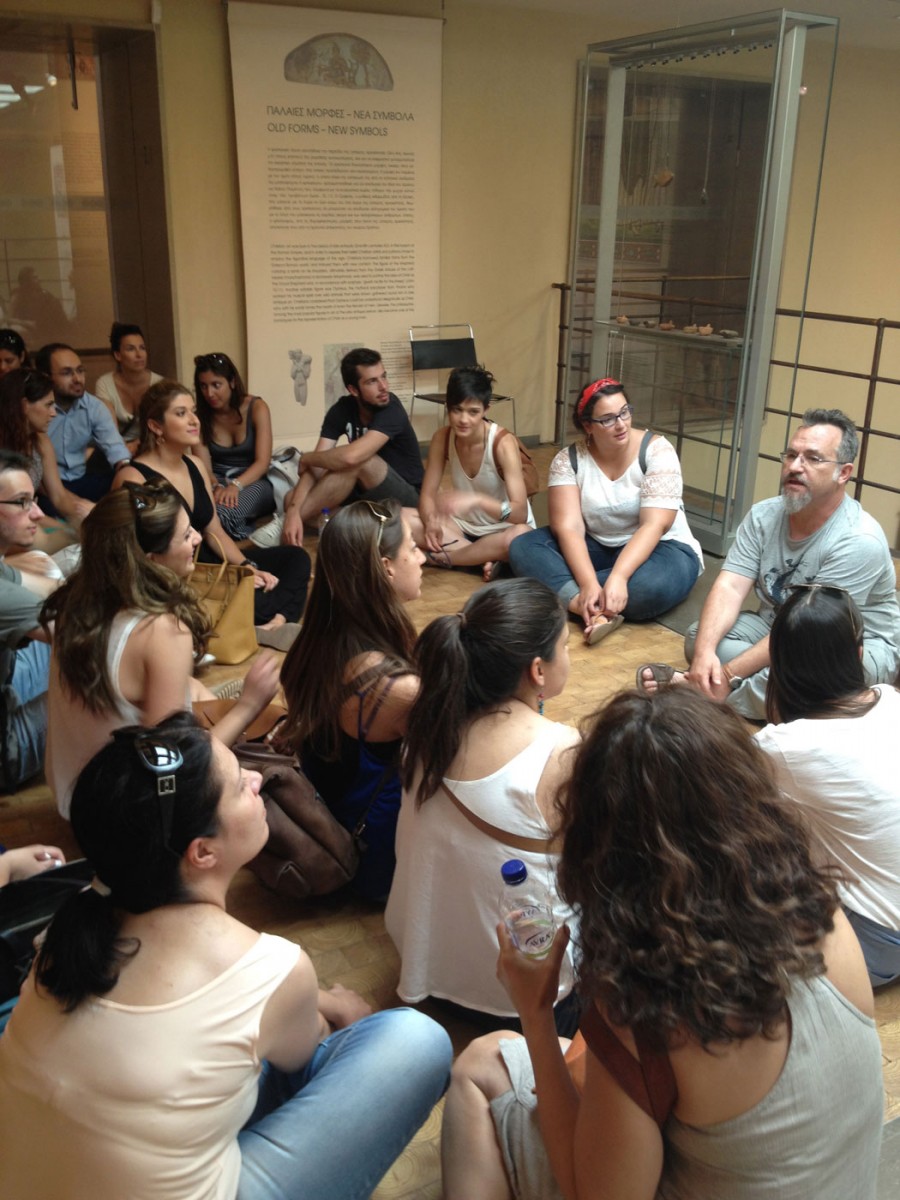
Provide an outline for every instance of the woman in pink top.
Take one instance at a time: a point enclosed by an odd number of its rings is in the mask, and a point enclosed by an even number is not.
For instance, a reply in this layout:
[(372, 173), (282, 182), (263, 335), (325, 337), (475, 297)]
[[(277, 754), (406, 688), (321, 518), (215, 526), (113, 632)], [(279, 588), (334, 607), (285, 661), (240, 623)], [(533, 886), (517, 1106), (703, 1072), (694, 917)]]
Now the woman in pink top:
[(54, 920), (0, 1045), (0, 1126), (4, 1133), (0, 1195), (57, 1200), (329, 1200), (367, 1197), (442, 1094), (448, 1078), (450, 1043), (442, 1029), (420, 1013), (396, 1009), (371, 1016), (360, 997), (339, 987), (321, 991), (311, 961), (297, 944), (250, 929), (227, 914), (225, 900), (232, 878), (266, 843), (268, 832), (258, 773), (242, 770), (232, 752), (180, 714), (157, 727), (120, 729), (82, 772), (73, 794), (72, 825), (79, 844), (98, 872), (92, 887), (70, 898)]

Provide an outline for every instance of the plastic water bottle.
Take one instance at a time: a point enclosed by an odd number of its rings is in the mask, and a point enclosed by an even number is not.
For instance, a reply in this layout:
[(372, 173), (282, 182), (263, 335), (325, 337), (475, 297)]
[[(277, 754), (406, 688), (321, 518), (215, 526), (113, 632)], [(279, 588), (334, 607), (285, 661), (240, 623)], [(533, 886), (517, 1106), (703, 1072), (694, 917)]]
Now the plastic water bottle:
[(521, 860), (513, 859), (502, 864), (501, 873), (504, 884), (500, 897), (500, 910), (501, 916), (517, 949), (530, 957), (543, 958), (548, 954), (557, 930), (550, 898), (546, 890), (538, 881), (529, 879), (526, 866)]
[(318, 523), (318, 530), (321, 534), (330, 519), (330, 509), (326, 507), (322, 509), (320, 515)]

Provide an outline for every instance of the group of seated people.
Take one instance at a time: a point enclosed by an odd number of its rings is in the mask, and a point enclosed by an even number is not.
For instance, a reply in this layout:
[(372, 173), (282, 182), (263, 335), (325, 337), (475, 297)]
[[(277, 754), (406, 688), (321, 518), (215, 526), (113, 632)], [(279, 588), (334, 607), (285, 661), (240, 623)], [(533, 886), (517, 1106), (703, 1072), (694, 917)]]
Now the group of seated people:
[[(897, 725), (900, 622), (891, 557), (880, 527), (845, 493), (857, 447), (852, 422), (835, 410), (810, 410), (784, 452), (781, 495), (749, 512), (687, 643), (690, 669), (637, 665), (635, 688), (614, 698), (576, 731), (543, 715), (568, 682), (570, 618), (592, 645), (627, 620), (652, 620), (686, 597), (704, 564), (683, 512), (679, 459), (667, 439), (635, 428), (624, 387), (610, 378), (587, 385), (574, 407), (579, 442), (556, 455), (549, 476), (550, 529), (534, 529), (518, 442), (486, 418), (492, 377), (479, 368), (457, 373), (448, 389), (448, 426), (433, 437), (424, 471), (409, 421), (374, 350), (344, 359), (347, 394), (331, 408), (277, 520), (279, 569), (254, 546), (259, 622), (297, 623), (310, 576), (303, 531), (326, 508), (309, 599), (284, 659), (258, 656), (237, 703), (209, 735), (182, 712), (205, 693), (193, 673), (210, 631), (188, 582), (201, 537), (232, 563), (244, 559), (237, 544), (268, 511), (263, 472), (219, 473), (213, 446), (247, 442), (271, 456), (271, 416), (221, 354), (197, 359), (196, 402), (181, 384), (150, 380), (138, 403), (137, 453), (119, 461), (111, 491), (80, 516), (81, 565), (65, 579), (28, 563), (41, 518), (28, 458), (0, 449), (0, 612), (9, 678), (3, 770), (39, 770), (38, 739), (11, 732), (33, 674), (49, 672), (47, 779), (97, 877), (54, 918), (0, 1045), (0, 1194), (52, 1197), (197, 1196), (246, 1199), (366, 1197), (449, 1085), (441, 1137), (445, 1197), (718, 1197), (874, 1197), (882, 1113), (881, 1059), (871, 989), (900, 976), (900, 794), (885, 749)], [(438, 1024), (408, 1007), (375, 1014), (344, 988), (321, 989), (301, 947), (238, 923), (224, 911), (228, 885), (268, 839), (259, 773), (242, 768), (230, 749), (281, 682), (288, 715), (277, 733), (343, 826), (363, 831), (357, 895), (379, 905), (402, 960), (398, 996), (409, 1005), (431, 998), (485, 1029), (450, 1069), (450, 1042)], [(525, 958), (498, 919), (501, 863), (515, 856), (552, 899), (557, 932), (544, 959)], [(458, 613), (437, 617), (417, 636), (405, 606), (419, 596), (425, 566), (481, 568), (486, 581)], [(34, 847), (21, 870), (54, 865), (56, 847)], [(586, 1046), (581, 1062), (565, 1060), (579, 1024)], [(739, 612), (755, 586), (760, 614)], [(38, 1137), (56, 1150), (35, 1160)]]

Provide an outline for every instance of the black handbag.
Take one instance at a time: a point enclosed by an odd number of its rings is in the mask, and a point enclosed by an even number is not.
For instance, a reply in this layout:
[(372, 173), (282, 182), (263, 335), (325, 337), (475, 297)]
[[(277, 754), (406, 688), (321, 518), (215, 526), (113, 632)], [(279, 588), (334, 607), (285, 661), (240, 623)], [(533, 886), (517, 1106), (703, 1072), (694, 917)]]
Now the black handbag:
[(0, 889), (0, 1002), (17, 996), (35, 955), (34, 940), (49, 924), (56, 912), (71, 895), (89, 885), (94, 875), (93, 867), (83, 858), (23, 880), (13, 882)]

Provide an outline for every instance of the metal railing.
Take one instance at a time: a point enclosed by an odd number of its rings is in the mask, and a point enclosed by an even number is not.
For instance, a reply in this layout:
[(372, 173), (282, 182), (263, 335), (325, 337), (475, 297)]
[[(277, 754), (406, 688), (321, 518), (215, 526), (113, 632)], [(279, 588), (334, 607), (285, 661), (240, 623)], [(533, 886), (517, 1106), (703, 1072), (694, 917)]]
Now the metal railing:
[[(814, 312), (778, 307), (776, 317), (801, 320), (805, 323), (824, 322), (840, 326), (868, 327), (874, 331), (869, 370), (862, 371), (773, 357), (769, 366), (786, 368), (799, 373), (813, 373), (866, 382), (865, 417), (856, 425), (860, 436), (860, 450), (853, 479), (853, 496), (858, 500), (865, 487), (900, 496), (900, 469), (894, 469), (890, 479), (868, 471), (869, 454), (873, 437), (900, 441), (900, 409), (891, 407), (898, 417), (893, 430), (875, 425), (876, 392), (880, 384), (900, 387), (900, 379), (882, 373), (885, 332), (900, 331), (900, 321), (881, 317), (863, 317), (847, 314)], [(570, 334), (588, 339), (593, 325), (593, 316), (573, 316), (571, 300), (572, 286), (565, 283), (553, 283), (552, 288), (560, 292), (560, 306), (555, 427), (557, 443), (563, 440), (567, 406), (584, 384), (568, 388), (569, 395), (565, 394), (570, 363), (566, 359), (567, 350), (572, 354)], [(676, 277), (658, 278), (664, 289), (659, 294), (620, 289), (619, 296), (645, 301), (652, 300), (660, 306), (673, 303), (676, 297), (665, 291), (665, 284), (675, 281)], [(764, 413), (790, 419), (795, 413), (767, 402)], [(586, 280), (576, 283), (577, 292), (586, 296), (594, 293), (593, 284)], [(691, 312), (701, 303), (697, 296), (678, 296), (678, 300), (688, 304)], [(761, 461), (778, 462), (776, 455), (761, 451), (758, 456)], [(643, 276), (640, 282), (652, 282)], [(574, 351), (584, 356), (588, 351)]]

